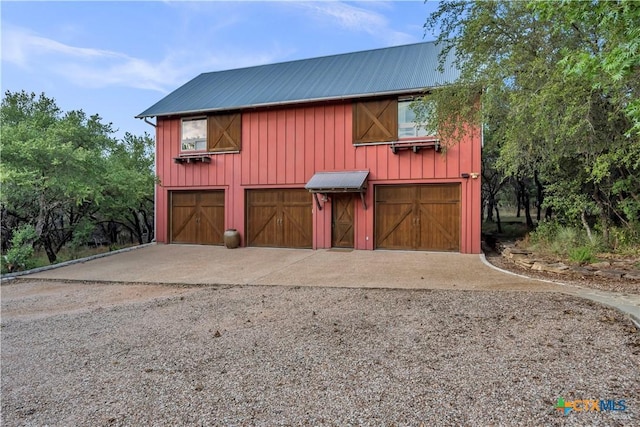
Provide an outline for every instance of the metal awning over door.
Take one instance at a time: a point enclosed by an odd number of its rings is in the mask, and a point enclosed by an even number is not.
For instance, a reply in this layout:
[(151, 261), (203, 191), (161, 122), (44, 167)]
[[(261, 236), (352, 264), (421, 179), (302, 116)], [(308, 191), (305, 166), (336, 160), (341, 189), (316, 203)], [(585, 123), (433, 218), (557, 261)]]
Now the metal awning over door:
[(364, 171), (359, 171), (319, 172), (313, 175), (304, 188), (313, 193), (317, 204), (318, 208), (321, 209), (317, 196), (318, 193), (324, 194), (335, 193), (345, 193), (352, 192), (360, 194), (364, 208), (366, 209), (366, 205), (364, 197), (367, 186), (368, 169)]

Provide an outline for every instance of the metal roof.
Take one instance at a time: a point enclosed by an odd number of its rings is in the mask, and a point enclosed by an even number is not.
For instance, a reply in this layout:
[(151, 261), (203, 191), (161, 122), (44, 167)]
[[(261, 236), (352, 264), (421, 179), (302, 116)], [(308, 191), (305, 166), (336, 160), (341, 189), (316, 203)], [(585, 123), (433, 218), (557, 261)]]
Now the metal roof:
[(203, 73), (183, 85), (137, 116), (137, 118), (241, 109), (262, 106), (351, 98), (375, 95), (408, 93), (452, 83), (459, 75), (459, 71), (453, 63), (453, 53), (449, 54), (444, 65), (444, 72), (438, 71), (440, 47), (435, 41), (329, 56), (231, 70)]
[(331, 193), (332, 192), (362, 192), (366, 187), (366, 181), (369, 171), (353, 171), (331, 172), (316, 172), (304, 187), (311, 192)]

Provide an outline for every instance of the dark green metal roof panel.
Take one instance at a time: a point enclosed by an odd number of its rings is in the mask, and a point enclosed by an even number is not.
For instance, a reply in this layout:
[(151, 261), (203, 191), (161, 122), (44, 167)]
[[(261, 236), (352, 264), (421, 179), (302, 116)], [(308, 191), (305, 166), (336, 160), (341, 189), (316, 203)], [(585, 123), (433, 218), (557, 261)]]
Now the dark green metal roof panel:
[(455, 81), (460, 74), (453, 62), (453, 53), (449, 54), (442, 73), (438, 69), (441, 47), (434, 42), (427, 42), (316, 58), (201, 74), (135, 117), (150, 117), (224, 110), (230, 110), (261, 106), (358, 97), (376, 94), (409, 92), (440, 86)]

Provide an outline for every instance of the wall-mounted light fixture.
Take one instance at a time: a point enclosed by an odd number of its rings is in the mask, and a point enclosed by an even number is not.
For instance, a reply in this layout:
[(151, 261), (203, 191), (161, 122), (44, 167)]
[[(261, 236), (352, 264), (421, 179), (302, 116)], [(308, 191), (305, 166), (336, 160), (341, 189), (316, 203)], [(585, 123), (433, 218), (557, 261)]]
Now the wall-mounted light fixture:
[(471, 173), (471, 178), (473, 179), (477, 179), (479, 176), (479, 174), (477, 173)]

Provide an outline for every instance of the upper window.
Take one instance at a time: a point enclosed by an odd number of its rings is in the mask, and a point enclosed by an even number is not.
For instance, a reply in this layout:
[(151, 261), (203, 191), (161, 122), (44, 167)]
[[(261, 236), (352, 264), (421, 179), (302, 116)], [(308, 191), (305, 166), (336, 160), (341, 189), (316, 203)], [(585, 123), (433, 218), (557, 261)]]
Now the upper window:
[[(371, 143), (392, 142), (407, 139), (423, 138), (427, 136), (434, 135), (416, 122), (416, 114), (411, 107), (412, 99), (387, 98), (387, 99), (366, 100), (355, 102), (353, 108), (353, 142), (356, 144)], [(430, 108), (430, 105), (421, 105), (420, 108)]]
[(416, 122), (416, 117), (415, 113), (410, 107), (412, 100), (403, 100), (398, 102), (398, 139), (409, 138), (414, 138), (428, 136), (429, 134), (423, 126), (419, 126)]
[(241, 113), (220, 113), (205, 117), (182, 119), (181, 152), (196, 152), (200, 151), (213, 152), (236, 152), (240, 151), (241, 145)]
[(205, 151), (207, 148), (207, 118), (198, 118), (194, 119), (182, 119), (181, 151)]

